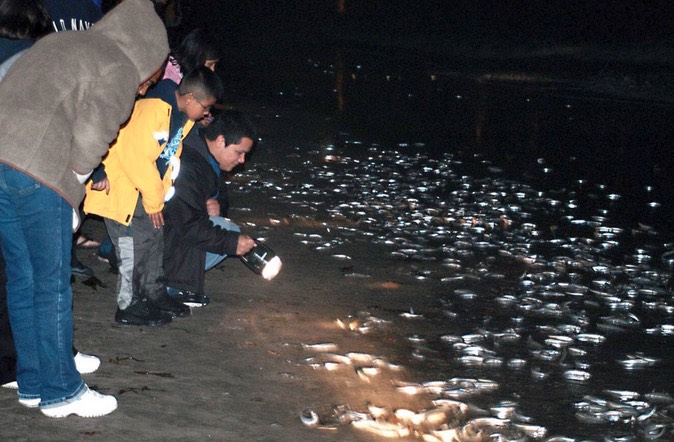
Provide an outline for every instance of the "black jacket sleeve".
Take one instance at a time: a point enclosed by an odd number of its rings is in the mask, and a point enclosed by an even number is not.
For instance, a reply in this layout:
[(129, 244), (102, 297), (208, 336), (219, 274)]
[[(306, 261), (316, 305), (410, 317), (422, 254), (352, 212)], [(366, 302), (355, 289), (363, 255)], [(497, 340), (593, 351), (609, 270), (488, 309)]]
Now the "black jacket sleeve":
[(228, 216), (229, 205), (229, 201), (227, 180), (225, 174), (221, 173), (218, 178), (218, 194), (217, 199), (220, 206), (220, 215), (224, 217)]

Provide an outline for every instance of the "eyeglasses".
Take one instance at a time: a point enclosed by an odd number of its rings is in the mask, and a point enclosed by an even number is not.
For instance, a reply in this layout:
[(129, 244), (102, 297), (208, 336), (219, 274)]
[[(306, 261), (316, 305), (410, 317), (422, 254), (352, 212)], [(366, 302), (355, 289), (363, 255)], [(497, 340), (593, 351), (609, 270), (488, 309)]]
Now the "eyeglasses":
[(208, 106), (205, 105), (198, 99), (192, 94), (192, 98), (203, 108), (205, 112), (210, 112), (211, 107), (210, 105)]

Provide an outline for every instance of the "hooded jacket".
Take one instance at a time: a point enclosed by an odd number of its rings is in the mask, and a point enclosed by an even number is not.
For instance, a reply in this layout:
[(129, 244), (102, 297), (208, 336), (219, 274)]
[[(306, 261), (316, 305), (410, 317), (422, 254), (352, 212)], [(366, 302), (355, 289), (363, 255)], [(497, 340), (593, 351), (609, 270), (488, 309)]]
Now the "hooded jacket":
[(30, 176), (57, 192), (74, 208), (78, 207), (84, 196), (84, 187), (73, 172), (86, 176), (96, 167), (116, 136), (121, 124), (128, 118), (133, 106), (138, 85), (160, 67), (169, 52), (166, 31), (150, 0), (125, 0), (87, 31), (51, 34), (41, 39), (15, 62), (0, 85), (0, 161)]
[[(116, 140), (103, 162), (110, 185), (109, 193), (93, 190), (87, 185), (84, 207), (85, 213), (98, 215), (115, 221), (124, 225), (130, 225), (139, 198), (141, 194), (143, 207), (148, 215), (163, 211), (165, 199), (172, 185), (173, 165), (169, 165), (162, 178), (156, 164), (160, 155), (168, 142), (171, 113), (180, 111), (161, 99), (155, 98), (144, 98), (136, 101), (131, 117), (120, 131)], [(182, 141), (194, 126), (194, 121), (188, 119), (184, 124), (180, 142), (173, 158), (179, 159), (182, 151)]]

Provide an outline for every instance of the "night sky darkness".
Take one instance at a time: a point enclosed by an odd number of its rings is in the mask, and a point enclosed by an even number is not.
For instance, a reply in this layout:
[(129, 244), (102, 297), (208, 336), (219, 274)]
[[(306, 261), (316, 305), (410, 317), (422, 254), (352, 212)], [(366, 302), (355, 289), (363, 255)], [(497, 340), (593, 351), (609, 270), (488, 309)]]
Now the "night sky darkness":
[(498, 0), (343, 0), (344, 12), (338, 15), (339, 0), (293, 0), (279, 1), (257, 0), (188, 0), (186, 4), (184, 27), (204, 25), (221, 30), (226, 38), (241, 44), (253, 44), (257, 41), (312, 38), (337, 38), (362, 34), (395, 35), (400, 37), (420, 35), (437, 37), (457, 42), (508, 45), (580, 44), (625, 45), (671, 45), (674, 41), (674, 21), (667, 18), (674, 16), (674, 1), (638, 1), (538, 0), (520, 1)]

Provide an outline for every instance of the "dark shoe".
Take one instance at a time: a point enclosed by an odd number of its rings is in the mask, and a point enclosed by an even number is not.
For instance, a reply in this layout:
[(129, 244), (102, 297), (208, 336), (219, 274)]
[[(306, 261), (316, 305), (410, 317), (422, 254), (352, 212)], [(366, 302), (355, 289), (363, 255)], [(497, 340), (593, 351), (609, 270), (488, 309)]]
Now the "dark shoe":
[(90, 277), (95, 276), (95, 274), (93, 270), (87, 266), (83, 265), (83, 264), (78, 262), (76, 266), (72, 266), (71, 271), (72, 276), (86, 278)]
[(187, 290), (182, 291), (175, 289), (167, 289), (168, 293), (171, 298), (186, 305), (190, 307), (204, 307), (210, 303), (210, 298), (205, 294), (201, 293), (197, 293)]
[(156, 300), (150, 301), (163, 312), (169, 314), (174, 317), (184, 317), (189, 316), (191, 312), (190, 308), (186, 305), (182, 303), (175, 300), (167, 294), (165, 294)]
[(171, 322), (172, 320), (171, 315), (167, 315), (152, 303), (144, 300), (132, 305), (123, 310), (118, 309), (115, 315), (115, 321), (118, 323), (127, 325), (150, 326), (160, 326)]

